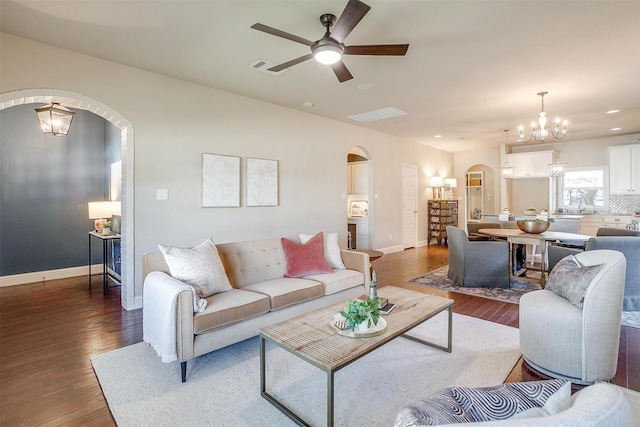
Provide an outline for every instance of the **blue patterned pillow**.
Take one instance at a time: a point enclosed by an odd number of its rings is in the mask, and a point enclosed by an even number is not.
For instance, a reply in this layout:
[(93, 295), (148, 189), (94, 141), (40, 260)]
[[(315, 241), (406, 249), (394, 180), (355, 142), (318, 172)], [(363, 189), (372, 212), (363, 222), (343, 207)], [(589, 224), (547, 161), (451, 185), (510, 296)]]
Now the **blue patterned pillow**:
[(573, 305), (579, 308), (583, 308), (584, 295), (589, 285), (601, 268), (602, 264), (591, 266), (582, 266), (573, 255), (569, 255), (558, 262), (549, 275), (545, 288), (566, 299)]
[(455, 387), (450, 389), (453, 397), (459, 403), (463, 410), (467, 414), (476, 422), (491, 421), (512, 418), (525, 418), (546, 416), (569, 409), (571, 390), (569, 381), (557, 380), (538, 381), (514, 383), (507, 383), (499, 386), (487, 388), (473, 388)]
[(473, 422), (473, 420), (461, 407), (452, 395), (450, 389), (444, 389), (437, 392), (427, 399), (410, 406), (404, 408), (398, 413), (393, 427), (407, 427), (436, 425)]

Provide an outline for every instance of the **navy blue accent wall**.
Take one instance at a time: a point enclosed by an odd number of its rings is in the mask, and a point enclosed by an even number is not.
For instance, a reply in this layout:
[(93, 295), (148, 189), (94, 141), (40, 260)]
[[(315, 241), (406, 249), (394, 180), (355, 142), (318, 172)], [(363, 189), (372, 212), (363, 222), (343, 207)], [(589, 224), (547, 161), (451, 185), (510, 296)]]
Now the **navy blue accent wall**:
[[(40, 104), (29, 104), (0, 110), (0, 276), (88, 265), (88, 231), (93, 230), (93, 221), (87, 218), (87, 201), (108, 200), (109, 166), (111, 162), (120, 158), (120, 145), (119, 130), (99, 116), (82, 110), (77, 110), (68, 136), (48, 136), (41, 132), (34, 109)], [(110, 127), (116, 129), (117, 141), (108, 140), (104, 137)], [(100, 262), (101, 251), (93, 262)]]

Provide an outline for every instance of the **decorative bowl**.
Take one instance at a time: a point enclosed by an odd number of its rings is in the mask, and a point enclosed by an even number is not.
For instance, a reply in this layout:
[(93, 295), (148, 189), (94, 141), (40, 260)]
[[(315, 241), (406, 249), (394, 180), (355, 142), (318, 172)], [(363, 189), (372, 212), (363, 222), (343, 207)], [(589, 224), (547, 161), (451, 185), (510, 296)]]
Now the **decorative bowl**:
[(539, 234), (545, 232), (549, 227), (550, 223), (544, 220), (532, 219), (533, 220), (526, 219), (528, 220), (517, 220), (517, 225), (520, 230), (526, 233), (535, 234)]

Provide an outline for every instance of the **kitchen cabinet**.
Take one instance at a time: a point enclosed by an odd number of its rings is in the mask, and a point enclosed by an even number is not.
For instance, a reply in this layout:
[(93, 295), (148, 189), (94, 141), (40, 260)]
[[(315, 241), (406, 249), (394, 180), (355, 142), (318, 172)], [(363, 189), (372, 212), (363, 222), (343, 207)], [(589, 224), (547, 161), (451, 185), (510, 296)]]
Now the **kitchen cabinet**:
[(610, 193), (631, 194), (640, 194), (640, 144), (609, 147)]
[(428, 200), (428, 230), (429, 234), (428, 239), (428, 245), (430, 244), (432, 239), (435, 238), (439, 244), (443, 239), (446, 244), (447, 239), (446, 228), (448, 226), (458, 227), (458, 200)]
[(537, 151), (539, 152), (516, 153), (507, 155), (509, 166), (513, 167), (514, 171), (513, 176), (514, 179), (523, 178), (549, 178), (549, 164), (553, 163), (553, 151)]
[(370, 249), (369, 234), (369, 223), (368, 218), (356, 218), (356, 230), (355, 249)]
[(632, 222), (633, 216), (618, 216), (608, 215), (604, 216), (600, 215), (589, 215), (583, 217), (580, 222), (580, 234), (583, 234), (592, 236), (596, 236), (598, 229), (604, 227), (624, 229)]
[(348, 174), (348, 188), (347, 192), (355, 194), (364, 194), (368, 193), (368, 162), (355, 162), (353, 163), (349, 163), (347, 168)]

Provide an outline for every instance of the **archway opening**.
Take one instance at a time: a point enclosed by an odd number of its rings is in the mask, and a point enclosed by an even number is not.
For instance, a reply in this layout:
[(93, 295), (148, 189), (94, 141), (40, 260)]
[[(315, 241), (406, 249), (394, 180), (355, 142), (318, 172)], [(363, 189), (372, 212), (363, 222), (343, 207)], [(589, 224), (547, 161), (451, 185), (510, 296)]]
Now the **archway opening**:
[(122, 203), (121, 230), (121, 244), (122, 274), (121, 301), (123, 308), (128, 310), (141, 307), (141, 297), (136, 302), (135, 291), (135, 250), (134, 227), (134, 148), (133, 125), (116, 111), (110, 107), (92, 98), (73, 92), (54, 89), (31, 89), (8, 92), (0, 94), (0, 111), (14, 106), (28, 104), (47, 104), (55, 102), (70, 108), (85, 110), (97, 115), (120, 129), (122, 169), (121, 182), (121, 199)]

